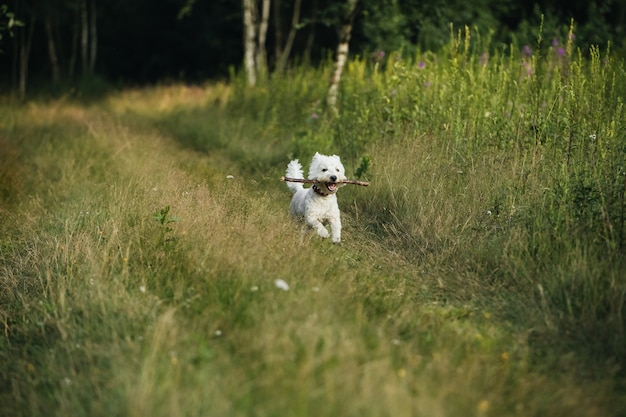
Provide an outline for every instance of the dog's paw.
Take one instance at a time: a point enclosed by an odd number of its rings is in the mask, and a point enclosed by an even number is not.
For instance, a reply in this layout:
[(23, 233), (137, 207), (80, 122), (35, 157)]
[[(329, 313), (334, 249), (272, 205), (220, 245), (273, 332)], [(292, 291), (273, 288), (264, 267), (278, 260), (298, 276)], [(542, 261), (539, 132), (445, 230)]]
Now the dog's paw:
[(317, 230), (318, 235), (322, 238), (328, 238), (330, 235), (328, 231), (324, 228), (321, 228)]

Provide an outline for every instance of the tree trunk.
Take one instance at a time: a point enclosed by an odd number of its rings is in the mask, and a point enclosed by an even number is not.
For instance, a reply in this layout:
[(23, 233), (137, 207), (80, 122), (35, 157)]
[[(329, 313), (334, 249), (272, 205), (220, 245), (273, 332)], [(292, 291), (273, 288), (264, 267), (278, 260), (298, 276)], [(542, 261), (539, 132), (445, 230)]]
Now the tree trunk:
[(88, 50), (89, 42), (88, 44), (89, 32), (89, 22), (88, 15), (87, 0), (79, 0), (80, 19), (81, 25), (80, 43), (81, 59), (82, 71), (83, 75), (87, 75), (89, 70), (88, 59)]
[(353, 20), (356, 12), (357, 0), (347, 0), (345, 13), (342, 19), (342, 24), (339, 35), (339, 41), (333, 73), (331, 79), (327, 97), (327, 104), (331, 109), (336, 110), (336, 105), (339, 85), (344, 66), (347, 60)]
[(248, 79), (248, 84), (253, 87), (256, 83), (255, 45), (256, 32), (255, 27), (255, 7), (254, 0), (243, 0), (244, 42), (244, 64)]
[(288, 58), (293, 45), (293, 44), (298, 27), (298, 25), (300, 18), (301, 0), (295, 0), (290, 31), (288, 35), (287, 40), (283, 49), (281, 53), (277, 58), (276, 72), (280, 73), (284, 71), (286, 67)]
[(270, 0), (263, 0), (262, 7), (261, 19), (259, 23), (258, 36), (258, 42), (256, 55), (257, 75), (263, 78), (267, 78), (267, 57), (265, 43), (266, 45), (266, 39), (270, 9)]
[(310, 64), (311, 60), (311, 52), (313, 48), (315, 39), (316, 24), (317, 20), (318, 4), (318, 0), (313, 0), (311, 7), (309, 28), (308, 29), (308, 33), (304, 51), (303, 54), (303, 59), (306, 64)]
[(29, 71), (29, 63), (30, 53), (34, 32), (35, 22), (35, 18), (33, 17), (30, 22), (27, 33), (21, 35), (20, 40), (19, 74), (19, 78), (18, 85), (20, 98), (23, 99), (26, 94), (28, 73)]
[(95, 66), (97, 49), (97, 21), (96, 4), (95, 0), (90, 0), (89, 9), (90, 14), (89, 17), (89, 50), (88, 73), (93, 74), (95, 70)]
[(282, 55), (283, 35), (282, 29), (281, 10), (281, 0), (273, 0), (274, 30), (274, 56), (276, 60)]
[(80, 5), (78, 5), (78, 9), (74, 10), (73, 25), (71, 46), (70, 55), (68, 66), (68, 75), (70, 79), (74, 79), (76, 72), (77, 61), (78, 59), (79, 42), (81, 30), (81, 21), (80, 17), (81, 13), (80, 9)]
[(52, 79), (53, 83), (59, 83), (61, 79), (61, 74), (59, 62), (54, 39), (54, 34), (51, 16), (47, 15), (45, 18), (44, 25), (47, 37), (48, 49), (48, 53), (52, 71)]

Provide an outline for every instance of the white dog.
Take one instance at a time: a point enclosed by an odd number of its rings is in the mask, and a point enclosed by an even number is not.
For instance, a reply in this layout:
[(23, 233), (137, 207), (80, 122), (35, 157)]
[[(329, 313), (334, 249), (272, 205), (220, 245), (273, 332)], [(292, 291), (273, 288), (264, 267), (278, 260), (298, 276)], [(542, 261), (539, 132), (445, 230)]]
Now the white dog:
[[(309, 170), (308, 179), (316, 181), (312, 187), (304, 188), (303, 183), (287, 182), (287, 187), (294, 193), (290, 206), (291, 216), (303, 216), (307, 224), (316, 230), (317, 234), (323, 238), (327, 238), (330, 234), (323, 224), (326, 220), (330, 225), (333, 243), (339, 243), (341, 239), (341, 226), (340, 213), (335, 192), (344, 184), (340, 183), (345, 180), (345, 170), (338, 155), (327, 156), (316, 153), (312, 160)], [(302, 167), (297, 158), (289, 163), (285, 175), (290, 178), (304, 179)]]

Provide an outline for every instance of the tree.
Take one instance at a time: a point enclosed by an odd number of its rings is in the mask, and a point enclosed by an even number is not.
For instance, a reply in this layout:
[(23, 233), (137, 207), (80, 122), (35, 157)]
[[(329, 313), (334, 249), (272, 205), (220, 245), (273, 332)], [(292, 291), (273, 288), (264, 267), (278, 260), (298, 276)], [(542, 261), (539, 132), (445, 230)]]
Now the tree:
[(265, 76), (267, 73), (267, 62), (265, 46), (268, 25), (270, 6), (270, 0), (263, 0), (261, 18), (258, 22), (258, 14), (255, 0), (243, 0), (244, 47), (244, 63), (249, 85), (253, 87), (256, 83), (258, 74)]
[(295, 0), (291, 24), (290, 31), (288, 35), (287, 40), (284, 46), (280, 48), (280, 54), (276, 56), (276, 72), (280, 73), (284, 71), (287, 65), (287, 61), (292, 49), (296, 33), (298, 29), (299, 25), (301, 4), (301, 0)]
[(244, 34), (244, 64), (249, 86), (254, 86), (256, 83), (256, 66), (255, 62), (256, 44), (255, 17), (255, 7), (254, 0), (243, 0), (243, 12)]
[(95, 0), (78, 0), (78, 6), (80, 18), (80, 35), (81, 67), (83, 75), (91, 75), (94, 71), (96, 58), (97, 40), (97, 18)]
[(59, 58), (57, 50), (57, 43), (54, 35), (56, 23), (56, 15), (57, 9), (52, 2), (48, 2), (44, 7), (44, 27), (47, 39), (47, 44), (48, 54), (52, 71), (52, 79), (53, 83), (58, 83), (61, 79), (61, 71)]
[(338, 94), (338, 90), (341, 77), (347, 58), (349, 50), (349, 43), (351, 35), (354, 18), (356, 14), (357, 4), (358, 0), (347, 0), (344, 13), (342, 18), (341, 27), (339, 33), (339, 39), (333, 72), (330, 82), (330, 85), (327, 96), (327, 104), (331, 109), (336, 110), (336, 103)]

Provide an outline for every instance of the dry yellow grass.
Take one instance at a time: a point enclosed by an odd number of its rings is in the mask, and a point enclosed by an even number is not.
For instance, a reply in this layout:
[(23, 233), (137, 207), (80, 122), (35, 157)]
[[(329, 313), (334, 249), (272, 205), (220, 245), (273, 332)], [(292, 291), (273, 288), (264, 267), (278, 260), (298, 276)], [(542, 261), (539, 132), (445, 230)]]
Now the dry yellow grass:
[[(146, 121), (160, 112), (191, 110), (229, 99), (224, 86), (190, 90), (176, 86), (118, 94), (101, 105), (84, 106), (62, 102), (31, 104), (16, 113), (10, 139), (20, 147), (19, 168), (23, 174), (16, 200), (3, 202), (0, 315), (3, 333), (0, 345), (0, 411), (8, 415), (77, 415), (188, 416), (193, 415), (360, 416), (557, 415), (580, 416), (613, 415), (611, 381), (581, 379), (573, 356), (558, 359), (559, 370), (546, 369), (529, 344), (533, 329), (508, 322), (502, 314), (508, 295), (489, 297), (494, 288), (481, 283), (481, 273), (449, 260), (471, 243), (470, 225), (483, 224), (489, 205), (477, 205), (464, 214), (456, 209), (480, 202), (492, 175), (481, 170), (494, 166), (499, 175), (514, 175), (520, 168), (494, 158), (471, 160), (449, 153), (425, 137), (377, 150), (376, 180), (369, 189), (353, 187), (340, 196), (346, 225), (344, 246), (333, 246), (288, 220), (289, 194), (277, 175), (258, 178), (229, 158), (228, 147), (201, 152), (186, 147)], [(401, 247), (400, 234), (411, 236), (412, 247)], [(162, 224), (152, 216), (169, 206)], [(289, 284), (288, 292), (275, 286), (277, 278)], [(507, 212), (517, 202), (505, 201)], [(283, 166), (267, 168), (281, 173)]]

